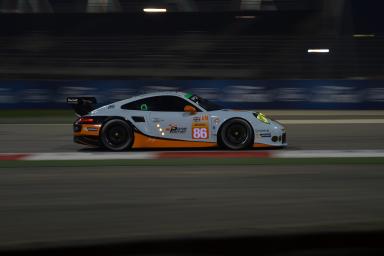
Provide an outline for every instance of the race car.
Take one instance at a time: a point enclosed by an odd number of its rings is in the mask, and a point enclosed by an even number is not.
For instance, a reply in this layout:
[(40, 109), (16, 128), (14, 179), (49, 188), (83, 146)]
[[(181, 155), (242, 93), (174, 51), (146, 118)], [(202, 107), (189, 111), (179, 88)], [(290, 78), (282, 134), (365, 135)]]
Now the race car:
[(241, 150), (250, 148), (271, 147), (287, 147), (286, 130), (282, 125), (258, 112), (227, 109), (219, 105), (191, 93), (175, 92), (159, 92), (137, 96), (100, 107), (95, 110), (96, 99), (92, 97), (67, 97), (67, 102), (72, 104), (79, 118), (73, 123), (74, 142), (87, 145), (100, 146), (112, 151), (120, 151), (141, 148), (195, 148), (218, 147), (234, 150)]

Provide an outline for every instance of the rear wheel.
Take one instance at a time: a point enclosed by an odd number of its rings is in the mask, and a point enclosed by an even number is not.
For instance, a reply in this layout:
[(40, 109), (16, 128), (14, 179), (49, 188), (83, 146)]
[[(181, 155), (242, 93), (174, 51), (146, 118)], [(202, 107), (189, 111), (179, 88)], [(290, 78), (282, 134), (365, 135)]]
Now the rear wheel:
[(104, 146), (108, 149), (114, 151), (120, 151), (128, 149), (132, 146), (134, 137), (132, 128), (127, 122), (118, 119), (114, 119), (107, 122), (103, 127), (101, 133), (101, 141)]
[(253, 144), (254, 135), (253, 130), (249, 123), (242, 119), (235, 118), (228, 121), (224, 123), (220, 131), (220, 144), (225, 147), (229, 149), (236, 150), (240, 150), (248, 148)]

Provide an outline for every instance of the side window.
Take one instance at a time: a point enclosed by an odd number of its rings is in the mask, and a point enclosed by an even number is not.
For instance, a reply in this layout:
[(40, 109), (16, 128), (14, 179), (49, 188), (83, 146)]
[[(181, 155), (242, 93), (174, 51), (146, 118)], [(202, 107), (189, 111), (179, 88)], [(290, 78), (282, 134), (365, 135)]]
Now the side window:
[(152, 111), (176, 112), (183, 112), (186, 105), (190, 105), (188, 102), (181, 98), (176, 96), (160, 96), (156, 98), (158, 99), (157, 100), (155, 108), (156, 109)]
[(183, 99), (179, 97), (175, 96), (157, 96), (153, 97), (150, 97), (132, 102), (126, 104), (122, 106), (122, 109), (134, 110), (151, 111), (175, 112), (183, 112), (186, 105), (191, 105), (190, 103)]
[[(151, 99), (149, 98), (145, 98), (147, 99), (143, 99), (132, 102), (126, 104), (121, 107), (123, 109), (132, 110), (136, 110), (149, 111), (149, 103), (152, 103), (152, 101), (148, 99)], [(150, 104), (152, 105), (154, 104)]]

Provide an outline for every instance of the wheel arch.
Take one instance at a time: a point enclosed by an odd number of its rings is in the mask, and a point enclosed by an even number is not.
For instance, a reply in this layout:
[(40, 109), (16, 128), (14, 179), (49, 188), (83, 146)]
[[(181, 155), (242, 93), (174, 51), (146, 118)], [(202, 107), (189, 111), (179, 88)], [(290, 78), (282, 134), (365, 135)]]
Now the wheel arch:
[(134, 130), (138, 130), (137, 129), (130, 120), (128, 120), (125, 118), (121, 116), (107, 116), (102, 120), (101, 125), (101, 129), (103, 128), (105, 124), (111, 120), (115, 120), (115, 119), (124, 121), (125, 122), (131, 126)]
[(254, 130), (252, 125), (249, 121), (242, 117), (232, 117), (226, 120), (221, 124), (220, 124), (219, 128), (217, 132), (217, 144), (220, 146), (222, 146), (221, 135), (222, 129), (224, 125), (225, 124), (230, 121), (231, 121), (235, 119), (240, 119), (248, 123), (251, 128), (252, 132), (252, 141), (254, 141), (255, 137)]
[[(120, 116), (108, 116), (102, 120), (100, 130), (99, 140), (104, 146), (108, 148), (103, 142), (104, 135), (103, 133), (106, 126), (109, 122), (114, 121), (120, 121), (124, 123), (128, 126), (130, 127), (130, 133), (132, 137), (128, 147), (130, 149), (133, 144), (135, 139), (134, 133), (135, 135), (135, 131), (137, 128), (129, 121), (131, 120), (126, 120), (126, 119)], [(120, 151), (125, 149), (117, 149), (116, 151)], [(115, 151), (115, 150), (112, 149), (110, 148), (108, 149)]]

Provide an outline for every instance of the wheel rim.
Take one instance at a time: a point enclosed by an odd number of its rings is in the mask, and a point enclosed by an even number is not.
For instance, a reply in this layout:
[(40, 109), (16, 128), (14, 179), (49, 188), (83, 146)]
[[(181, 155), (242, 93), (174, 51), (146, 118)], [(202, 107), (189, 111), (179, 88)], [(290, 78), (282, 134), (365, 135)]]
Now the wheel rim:
[(117, 147), (124, 145), (127, 141), (128, 135), (128, 133), (124, 126), (118, 125), (114, 125), (116, 126), (113, 126), (109, 129), (108, 130), (106, 135), (108, 143), (109, 144), (112, 146)]
[(247, 129), (244, 125), (238, 124), (231, 124), (227, 129), (226, 133), (226, 137), (231, 144), (234, 145), (244, 144), (247, 141), (248, 137), (248, 133)]

